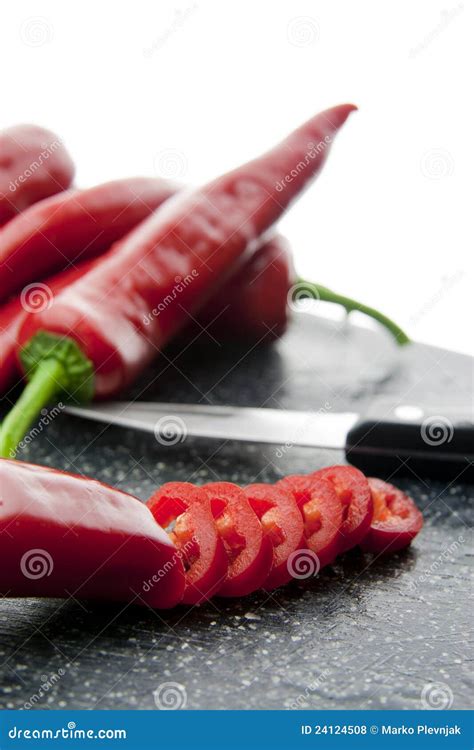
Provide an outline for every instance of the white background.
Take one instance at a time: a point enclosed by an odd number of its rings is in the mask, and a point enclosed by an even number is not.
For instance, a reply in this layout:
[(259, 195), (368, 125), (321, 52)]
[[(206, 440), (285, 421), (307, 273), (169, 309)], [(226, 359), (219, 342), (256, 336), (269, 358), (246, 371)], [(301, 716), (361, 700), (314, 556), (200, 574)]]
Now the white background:
[(360, 106), (337, 139), (322, 176), (280, 226), (292, 242), (299, 273), (385, 310), (416, 339), (473, 354), (471, 285), (473, 169), (472, 74), (474, 69), (472, 4), (465, 0), (400, 0), (396, 3), (299, 0), (205, 0), (66, 3), (62, 0), (25, 1), (1, 4), (0, 51), (2, 58), (0, 127), (27, 120), (52, 128), (64, 139), (78, 165), (77, 183), (83, 186), (131, 174), (160, 174), (199, 184), (267, 148), (318, 110), (349, 100)]

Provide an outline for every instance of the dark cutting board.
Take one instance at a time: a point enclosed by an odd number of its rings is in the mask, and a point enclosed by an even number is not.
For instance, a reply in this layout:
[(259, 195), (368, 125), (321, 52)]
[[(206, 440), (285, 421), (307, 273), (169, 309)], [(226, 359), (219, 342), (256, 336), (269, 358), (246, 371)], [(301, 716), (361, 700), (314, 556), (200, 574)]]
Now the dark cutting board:
[[(154, 692), (167, 682), (178, 683), (187, 695), (187, 708), (422, 708), (422, 692), (427, 702), (440, 699), (454, 708), (470, 707), (473, 693), (469, 654), (471, 616), (468, 525), (472, 518), (472, 488), (460, 483), (446, 484), (410, 476), (399, 481), (425, 512), (425, 528), (411, 549), (382, 561), (354, 551), (310, 582), (296, 583), (269, 595), (261, 593), (239, 601), (218, 601), (188, 611), (185, 607), (166, 613), (125, 606), (108, 606), (73, 601), (5, 600), (0, 602), (1, 707), (19, 708), (32, 699), (39, 708), (155, 708)], [(180, 344), (166, 353), (133, 391), (143, 399), (308, 409), (358, 410), (375, 395), (390, 394), (410, 403), (448, 393), (472, 398), (472, 359), (432, 347), (415, 345), (408, 351), (396, 352), (386, 335), (300, 315), (282, 341), (253, 349), (221, 346), (203, 333), (191, 346)], [(193, 440), (164, 448), (151, 435), (111, 428), (60, 415), (28, 446), (21, 458), (89, 475), (146, 498), (156, 485), (172, 479), (202, 483), (218, 479), (237, 482), (272, 481), (285, 474), (303, 472), (343, 460), (342, 453), (295, 448), (277, 455), (275, 447)], [(48, 688), (41, 693), (41, 684), (49, 678)]]

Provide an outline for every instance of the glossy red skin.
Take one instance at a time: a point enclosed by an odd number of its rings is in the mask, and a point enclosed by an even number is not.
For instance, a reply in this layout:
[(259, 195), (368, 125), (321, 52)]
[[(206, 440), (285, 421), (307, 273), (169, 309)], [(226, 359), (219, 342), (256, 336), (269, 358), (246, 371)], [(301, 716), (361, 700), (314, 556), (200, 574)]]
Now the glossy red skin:
[(368, 532), (361, 543), (362, 549), (379, 554), (388, 554), (408, 546), (421, 529), (423, 525), (423, 517), (412, 499), (394, 486), (377, 478), (369, 478), (368, 481), (374, 503), (374, 513), (372, 522)]
[(225, 580), (228, 570), (228, 561), (226, 552), (215, 526), (209, 499), (204, 490), (189, 483), (173, 482), (164, 485), (148, 500), (147, 504), (155, 519), (164, 528), (176, 519), (175, 525), (170, 537), (186, 561), (185, 586), (182, 603), (192, 605), (202, 603), (213, 596)]
[(69, 190), (34, 205), (19, 215), (0, 231), (0, 302), (30, 283), (36, 281), (67, 266), (104, 253), (115, 242), (121, 239), (177, 191), (177, 187), (168, 181), (158, 179), (138, 177), (112, 181), (86, 190)]
[(321, 568), (333, 562), (339, 552), (339, 533), (343, 518), (343, 510), (341, 502), (330, 482), (314, 475), (293, 475), (280, 480), (277, 484), (283, 491), (292, 493), (294, 499), (301, 513), (304, 523), (304, 530), (305, 546), (316, 554)]
[(241, 339), (247, 342), (264, 342), (271, 341), (283, 334), (286, 329), (288, 321), (288, 293), (294, 281), (294, 273), (291, 250), (286, 239), (280, 236), (275, 236), (260, 247), (250, 259), (245, 262), (239, 270), (211, 299), (198, 316), (200, 326), (204, 326), (212, 337), (221, 342), (226, 342), (230, 339)]
[(228, 482), (218, 482), (205, 485), (204, 488), (210, 501), (216, 527), (225, 547), (228, 559), (228, 575), (216, 593), (220, 596), (227, 597), (235, 597), (247, 595), (261, 587), (268, 577), (273, 562), (273, 546), (269, 537), (264, 534), (262, 525), (242, 489)]
[[(145, 505), (131, 496), (93, 480), (21, 462), (0, 459), (0, 483), (2, 494), (0, 509), (0, 593), (7, 596), (68, 597), (123, 601), (159, 608), (172, 607), (181, 600), (184, 589), (184, 573), (181, 561), (167, 535), (158, 525)], [(21, 564), (23, 556), (38, 549), (47, 553), (53, 562), (51, 573), (36, 580), (23, 575)]]
[(32, 204), (67, 189), (71, 185), (75, 169), (72, 161), (64, 146), (56, 135), (50, 131), (34, 125), (17, 125), (4, 130), (0, 134), (0, 226), (5, 224)]
[[(245, 258), (256, 251), (261, 238), (281, 216), (322, 167), (334, 136), (354, 108), (350, 105), (341, 105), (316, 116), (267, 154), (219, 178), (202, 189), (189, 193), (181, 192), (139, 225), (92, 270), (60, 294), (49, 309), (28, 318), (20, 333), (20, 343), (26, 343), (39, 329), (75, 338), (94, 366), (96, 397), (113, 397), (137, 377), (158, 352), (210, 298)], [(296, 170), (298, 163), (308, 157), (308, 142), (325, 143), (304, 169)], [(293, 171), (290, 183), (284, 182)], [(177, 283), (183, 287), (176, 294)], [(191, 280), (185, 285), (181, 283), (183, 279)], [(283, 181), (284, 188), (277, 187)]]
[[(262, 245), (252, 257), (246, 260), (236, 277), (231, 277), (217, 294), (198, 315), (199, 326), (194, 327), (190, 335), (196, 335), (207, 325), (210, 335), (224, 343), (232, 339), (242, 338), (247, 342), (265, 342), (283, 334), (287, 323), (287, 297), (292, 277), (292, 261), (288, 243), (282, 237), (275, 237)], [(17, 337), (26, 314), (21, 305), (20, 298), (16, 297), (0, 307), (0, 395), (22, 374), (17, 361), (16, 349)], [(59, 273), (45, 282), (54, 294), (87, 272), (95, 260), (88, 260)], [(208, 325), (217, 317), (215, 324)]]
[(339, 553), (343, 553), (359, 544), (366, 535), (373, 519), (373, 500), (367, 480), (362, 472), (351, 466), (331, 466), (315, 472), (311, 476), (325, 479), (330, 481), (343, 505), (343, 520), (339, 530)]
[[(0, 395), (8, 389), (16, 379), (21, 377), (16, 354), (17, 337), (20, 329), (27, 315), (21, 301), (21, 297), (15, 297), (0, 307)], [(90, 260), (83, 262), (77, 266), (71, 267), (61, 272), (46, 282), (52, 295), (56, 294), (67, 285), (85, 273), (91, 268), (94, 261)]]
[(277, 486), (261, 483), (257, 483), (247, 486), (244, 490), (248, 501), (260, 520), (265, 534), (271, 539), (273, 550), (273, 557), (271, 570), (263, 585), (266, 590), (271, 590), (287, 583), (292, 577), (288, 567), (288, 557), (297, 550), (306, 548), (302, 515), (296, 503), (292, 494)]

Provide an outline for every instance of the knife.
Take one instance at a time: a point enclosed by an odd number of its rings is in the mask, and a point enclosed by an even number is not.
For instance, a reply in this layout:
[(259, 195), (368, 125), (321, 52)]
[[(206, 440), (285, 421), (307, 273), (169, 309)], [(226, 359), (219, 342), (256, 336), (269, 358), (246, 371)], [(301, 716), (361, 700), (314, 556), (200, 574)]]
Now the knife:
[(329, 408), (312, 411), (296, 411), (280, 409), (148, 402), (116, 402), (82, 407), (70, 406), (65, 408), (69, 414), (113, 425), (151, 432), (162, 445), (173, 445), (184, 440), (187, 436), (278, 445), (282, 456), (293, 446), (301, 446), (345, 451), (346, 459), (366, 473), (387, 478), (395, 474), (448, 478), (465, 482), (474, 480), (474, 417), (472, 405), (436, 406), (403, 404), (380, 398), (374, 400), (364, 414), (353, 412), (335, 413)]

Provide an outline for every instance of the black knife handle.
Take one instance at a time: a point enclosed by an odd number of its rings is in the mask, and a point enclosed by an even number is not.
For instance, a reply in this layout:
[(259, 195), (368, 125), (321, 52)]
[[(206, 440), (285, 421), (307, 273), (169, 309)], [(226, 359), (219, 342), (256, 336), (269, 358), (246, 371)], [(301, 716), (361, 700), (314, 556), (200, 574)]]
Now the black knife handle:
[(474, 428), (473, 405), (441, 406), (395, 403), (384, 398), (375, 400), (367, 411), (348, 433), (346, 444), (346, 459), (367, 474), (387, 478), (398, 474), (419, 477), (429, 477), (470, 482), (474, 482)]

